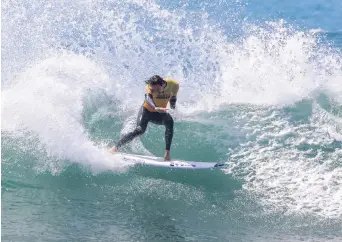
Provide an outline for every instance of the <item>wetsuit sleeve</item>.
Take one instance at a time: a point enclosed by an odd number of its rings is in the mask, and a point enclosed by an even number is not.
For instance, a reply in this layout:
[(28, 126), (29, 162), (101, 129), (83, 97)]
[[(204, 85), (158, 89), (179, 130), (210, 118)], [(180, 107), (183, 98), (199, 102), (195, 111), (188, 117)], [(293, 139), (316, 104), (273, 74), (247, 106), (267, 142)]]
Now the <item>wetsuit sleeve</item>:
[(173, 96), (171, 97), (169, 103), (170, 101), (170, 105), (171, 109), (175, 109), (177, 99), (177, 95), (179, 88), (179, 84), (177, 84), (175, 88)]
[(149, 85), (146, 86), (145, 95), (145, 101), (151, 108), (155, 109), (156, 107), (155, 102), (154, 104), (152, 93)]
[(172, 96), (170, 99), (170, 105), (171, 109), (175, 109), (177, 98), (176, 96)]
[(150, 107), (154, 109), (156, 108), (155, 104), (153, 100), (152, 94), (148, 93), (145, 93), (145, 101)]

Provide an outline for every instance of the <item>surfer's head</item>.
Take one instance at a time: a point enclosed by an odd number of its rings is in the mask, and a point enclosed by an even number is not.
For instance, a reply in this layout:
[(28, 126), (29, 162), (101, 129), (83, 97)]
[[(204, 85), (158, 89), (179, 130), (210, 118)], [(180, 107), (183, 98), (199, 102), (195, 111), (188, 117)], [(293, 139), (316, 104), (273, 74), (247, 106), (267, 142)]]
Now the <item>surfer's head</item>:
[(161, 92), (164, 87), (166, 83), (166, 81), (158, 75), (155, 75), (153, 76), (144, 82), (149, 85), (152, 91), (154, 91)]

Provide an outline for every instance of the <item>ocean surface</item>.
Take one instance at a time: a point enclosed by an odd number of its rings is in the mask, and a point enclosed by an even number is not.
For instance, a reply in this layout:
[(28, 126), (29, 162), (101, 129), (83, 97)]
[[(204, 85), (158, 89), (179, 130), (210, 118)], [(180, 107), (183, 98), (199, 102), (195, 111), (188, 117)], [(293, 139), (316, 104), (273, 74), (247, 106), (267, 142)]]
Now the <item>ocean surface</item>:
[[(2, 241), (283, 241), (342, 241), (342, 0), (267, 1), (257, 0), (242, 1), (182, 0), (129, 0), (125, 1), (93, 0), (56, 1), (44, 0), (3, 0), (2, 4), (1, 81), (1, 237)], [(225, 163), (224, 169), (197, 171), (132, 166), (109, 155), (107, 149), (125, 133), (134, 128), (137, 113), (144, 96), (144, 80), (155, 74), (171, 77), (180, 81), (177, 110), (171, 112), (176, 123), (171, 156), (177, 159)], [(145, 135), (122, 148), (124, 152), (162, 156), (164, 151), (164, 127), (150, 124)]]

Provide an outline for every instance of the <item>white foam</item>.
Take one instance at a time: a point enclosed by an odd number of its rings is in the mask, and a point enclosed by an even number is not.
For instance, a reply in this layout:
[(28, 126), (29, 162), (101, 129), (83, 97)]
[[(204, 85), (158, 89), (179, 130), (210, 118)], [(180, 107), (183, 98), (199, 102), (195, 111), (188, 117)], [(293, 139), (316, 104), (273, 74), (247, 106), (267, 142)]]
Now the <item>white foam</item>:
[[(285, 120), (281, 115), (275, 120), (267, 124), (263, 123), (256, 124), (248, 123), (255, 128), (256, 141), (250, 142), (246, 146), (242, 146), (234, 151), (228, 163), (229, 168), (225, 171), (245, 180), (244, 189), (257, 194), (261, 198), (262, 204), (270, 208), (270, 211), (281, 211), (287, 214), (308, 214), (315, 215), (325, 218), (342, 218), (342, 168), (340, 164), (342, 157), (341, 149), (337, 147), (333, 150), (324, 150), (324, 147), (331, 145), (335, 138), (330, 136), (327, 127), (333, 122), (316, 103), (313, 107), (313, 116), (310, 123), (295, 126)], [(259, 141), (268, 140), (268, 144), (264, 145)], [(261, 126), (271, 126), (271, 129), (265, 129)]]
[(212, 111), (221, 109), (225, 105), (240, 103), (244, 103), (269, 106), (270, 105), (284, 106), (291, 105), (306, 98), (311, 98), (320, 92), (326, 92), (341, 104), (342, 90), (340, 83), (342, 76), (342, 58), (338, 51), (320, 44), (316, 35), (310, 32), (296, 31), (282, 21), (277, 22), (270, 22), (265, 28), (248, 24), (243, 26), (246, 32), (246, 36), (236, 43), (225, 43), (218, 47), (219, 72), (216, 79), (207, 80), (205, 89), (198, 93), (200, 98), (196, 103), (190, 106), (192, 110), (185, 110), (189, 113), (201, 111)]
[(101, 148), (96, 146), (88, 137), (82, 125), (82, 116), (83, 106), (82, 102), (83, 96), (88, 89), (108, 88), (110, 79), (97, 64), (84, 57), (71, 54), (62, 54), (43, 61), (39, 64), (22, 73), (11, 87), (3, 91), (2, 96), (2, 130), (10, 132), (29, 132), (36, 136), (45, 148), (47, 155), (62, 160), (70, 160), (91, 167), (93, 172), (109, 169), (119, 170), (124, 165), (119, 162), (115, 163), (111, 156)]

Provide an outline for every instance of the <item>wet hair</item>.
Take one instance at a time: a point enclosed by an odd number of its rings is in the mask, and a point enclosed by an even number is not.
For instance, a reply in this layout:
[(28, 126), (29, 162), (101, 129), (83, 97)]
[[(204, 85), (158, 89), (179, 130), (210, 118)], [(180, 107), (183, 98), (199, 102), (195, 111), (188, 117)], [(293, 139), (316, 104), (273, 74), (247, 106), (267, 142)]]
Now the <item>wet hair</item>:
[(153, 76), (144, 82), (147, 84), (152, 85), (163, 85), (165, 82), (165, 80), (158, 75), (155, 75)]

